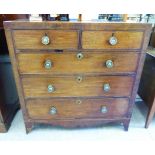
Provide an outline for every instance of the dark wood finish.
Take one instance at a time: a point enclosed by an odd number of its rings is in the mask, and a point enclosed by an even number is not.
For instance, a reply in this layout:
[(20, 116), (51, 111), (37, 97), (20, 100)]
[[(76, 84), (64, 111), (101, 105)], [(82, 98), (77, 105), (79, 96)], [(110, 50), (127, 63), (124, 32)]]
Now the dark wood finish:
[(4, 29), (2, 28), (0, 28), (0, 55), (8, 54), (8, 50), (6, 41)]
[[(15, 42), (15, 47), (18, 49), (46, 49), (44, 48), (51, 49), (77, 49), (78, 40), (78, 36), (77, 31), (72, 31), (52, 30), (39, 30), (41, 31), (35, 30), (14, 30), (13, 33), (14, 38)], [(41, 38), (46, 35), (49, 37), (50, 41), (51, 42), (47, 45), (43, 45), (41, 42)]]
[[(19, 70), (21, 74), (69, 74), (73, 73), (72, 74), (76, 73), (76, 74), (97, 73), (103, 73), (107, 74), (118, 73), (131, 73), (131, 74), (136, 72), (138, 59), (139, 57), (139, 53), (134, 52), (136, 53), (128, 52), (129, 53), (123, 52), (124, 53), (118, 52), (94, 52), (96, 51), (88, 52), (84, 52), (82, 53), (84, 57), (83, 59), (79, 60), (77, 58), (77, 52), (67, 52), (63, 51), (65, 52), (56, 53), (56, 52), (52, 53), (48, 53), (44, 52), (40, 53), (28, 53), (17, 54), (17, 58), (19, 63)], [(52, 68), (50, 69), (45, 69), (44, 64), (46, 60), (51, 60), (52, 64)], [(107, 68), (106, 65), (106, 61), (108, 60), (112, 60), (114, 65), (112, 68)], [(130, 62), (125, 60), (130, 59)]]
[[(18, 20), (18, 21), (5, 22), (4, 24), (6, 29), (12, 28), (14, 31), (14, 29), (23, 30), (40, 30), (44, 29), (64, 30), (85, 30), (108, 31), (141, 31), (143, 32), (148, 29), (149, 29), (150, 32), (151, 26), (152, 25), (141, 23), (143, 24), (135, 23), (120, 23), (122, 22), (116, 23), (109, 23), (97, 22), (97, 23), (92, 21), (82, 22), (64, 22), (52, 21), (34, 22), (29, 22), (28, 20), (24, 20), (22, 21)], [(150, 37), (150, 34), (149, 35)]]
[[(141, 46), (141, 44), (143, 36), (143, 32), (139, 32), (119, 31), (110, 31), (112, 32), (106, 31), (84, 31), (82, 34), (82, 47), (85, 49), (123, 49), (139, 49)], [(109, 38), (113, 35), (117, 38), (118, 42), (118, 44), (113, 46), (109, 44)]]
[[(136, 95), (145, 56), (145, 52), (149, 40), (151, 25), (147, 24), (111, 23), (71, 22), (42, 22), (14, 21), (10, 22), (4, 22), (5, 30), (14, 72), (22, 109), (24, 117), (27, 133), (31, 131), (33, 127), (36, 123), (43, 123), (67, 127), (81, 127), (102, 125), (103, 123), (114, 122), (123, 123), (124, 128), (127, 132), (132, 112), (133, 105)], [(48, 46), (41, 45), (41, 37), (43, 32), (60, 32), (77, 32), (70, 40), (71, 45), (67, 44), (63, 39), (68, 37), (65, 35), (62, 37), (63, 43)], [(98, 109), (103, 104), (110, 109), (109, 113), (106, 113), (107, 117), (102, 117), (99, 112), (94, 112), (93, 109)], [(107, 42), (111, 33), (111, 36), (113, 32), (118, 38), (118, 45), (110, 46)], [(48, 57), (53, 60), (54, 66), (48, 71), (44, 69), (44, 60)], [(48, 113), (49, 109), (53, 105), (59, 109), (59, 117), (55, 118)], [(105, 68), (105, 62), (106, 58), (114, 60), (114, 68)], [(103, 94), (103, 82), (110, 83), (112, 89), (108, 92)], [(47, 88), (48, 84), (52, 84), (55, 86), (55, 90), (52, 94), (47, 92)], [(85, 55), (82, 60), (77, 61), (76, 56), (77, 52), (81, 52)], [(83, 102), (79, 105), (72, 103), (77, 99), (81, 99)], [(13, 33), (19, 31), (21, 32), (20, 39)], [(79, 75), (84, 79), (79, 83), (76, 79)], [(22, 36), (26, 34), (22, 32), (32, 32), (36, 32), (32, 34), (27, 33), (26, 39)], [(112, 103), (108, 105), (107, 100)], [(65, 107), (69, 111), (65, 112)], [(69, 118), (63, 118), (67, 116)], [(76, 118), (81, 116), (82, 118)]]
[[(77, 81), (77, 76), (64, 77), (60, 77), (56, 76), (58, 77), (40, 78), (33, 78), (35, 77), (29, 78), (31, 77), (26, 78), (22, 78), (22, 82), (24, 94), (26, 98), (31, 97), (60, 97), (81, 96), (87, 96), (85, 97), (91, 96), (95, 96), (122, 97), (130, 97), (133, 85), (134, 79), (133, 77), (127, 76), (83, 76), (81, 82)], [(111, 88), (109, 92), (105, 92), (103, 89), (103, 85), (105, 84), (107, 83), (109, 84)], [(49, 93), (47, 88), (50, 84), (54, 86), (55, 87), (55, 91), (53, 93)]]
[(10, 62), (9, 58), (10, 57), (6, 55), (4, 56), (0, 56), (0, 132), (7, 132), (7, 131), (9, 128), (16, 112), (18, 109), (19, 108), (18, 97), (15, 84), (14, 79)]
[[(74, 99), (48, 99), (44, 100), (38, 99), (34, 100), (28, 100), (26, 105), (28, 112), (30, 118), (35, 119), (58, 119), (77, 118), (102, 118), (102, 117), (107, 119), (110, 118), (112, 119), (117, 118), (125, 117), (125, 116), (127, 112), (129, 103), (127, 98), (122, 99), (116, 99), (112, 98), (104, 99), (95, 98), (91, 99), (81, 98), (78, 98)], [(54, 115), (50, 114), (50, 111), (51, 107), (55, 107), (57, 109), (57, 113)], [(102, 106), (106, 106), (108, 112), (106, 113), (102, 113), (101, 110)]]
[(27, 19), (28, 18), (28, 14), (0, 14), (0, 27), (3, 27), (3, 21), (15, 20), (20, 19)]
[(23, 14), (0, 14), (0, 133), (7, 132), (16, 113), (19, 108), (18, 97), (15, 84), (11, 66), (11, 63), (8, 54), (8, 49), (6, 41), (5, 34), (3, 26), (3, 21), (19, 19), (23, 19), (27, 18), (27, 15)]
[(6, 41), (5, 34), (3, 26), (3, 21), (13, 20), (20, 19), (24, 19), (28, 18), (28, 15), (24, 14), (0, 14), (0, 55), (5, 54), (9, 54), (7, 45)]
[(140, 96), (144, 101), (148, 107), (149, 110), (148, 111), (147, 117), (145, 125), (145, 128), (148, 128), (150, 123), (151, 123), (152, 120), (155, 113), (155, 51), (148, 51), (148, 53), (147, 53), (145, 61), (143, 70), (139, 88), (138, 93)]
[(85, 119), (86, 118), (80, 119), (50, 119), (52, 120), (46, 119), (48, 120), (44, 119), (45, 120), (41, 119), (38, 120), (32, 119), (28, 122), (25, 122), (26, 126), (26, 132), (27, 134), (32, 131), (33, 127), (37, 124), (46, 124), (46, 125), (48, 124), (52, 126), (56, 126), (59, 127), (59, 125), (62, 129), (62, 127), (67, 128), (73, 128), (74, 130), (74, 128), (78, 129), (76, 128), (95, 127), (102, 127), (103, 125), (104, 124), (111, 123), (115, 122), (115, 124), (117, 123), (118, 124), (122, 123), (123, 126), (125, 131), (129, 131), (128, 130), (130, 119), (128, 118), (123, 117), (120, 119), (111, 119), (97, 118), (91, 119), (93, 118)]

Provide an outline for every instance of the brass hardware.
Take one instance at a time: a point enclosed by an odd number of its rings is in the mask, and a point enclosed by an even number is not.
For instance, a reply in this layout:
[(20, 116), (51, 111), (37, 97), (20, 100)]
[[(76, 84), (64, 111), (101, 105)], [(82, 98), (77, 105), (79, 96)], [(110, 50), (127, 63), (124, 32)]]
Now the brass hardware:
[(47, 45), (51, 42), (50, 41), (49, 37), (45, 34), (42, 38), (41, 40), (42, 44)]
[(55, 115), (57, 113), (57, 109), (55, 107), (51, 107), (50, 112), (48, 112), (52, 115)]
[(78, 76), (76, 79), (78, 83), (82, 82), (83, 79), (82, 76)]
[(117, 43), (118, 42), (116, 37), (112, 35), (109, 40), (109, 43), (112, 45), (116, 45)]
[(52, 61), (50, 60), (46, 60), (44, 64), (45, 69), (51, 69), (52, 65)]
[(82, 102), (79, 98), (77, 101), (76, 99), (76, 104), (81, 104)]
[(49, 86), (48, 84), (48, 92), (51, 93), (55, 91), (55, 87), (54, 86), (50, 84)]
[(101, 109), (101, 113), (103, 113), (103, 114), (108, 112), (108, 110), (106, 106), (102, 106)]
[(107, 83), (103, 85), (103, 89), (105, 92), (109, 92), (111, 88), (110, 87), (109, 83)]
[(82, 53), (78, 53), (76, 57), (77, 57), (78, 61), (79, 60), (83, 59), (84, 55)]
[(111, 60), (107, 60), (106, 63), (106, 67), (108, 68), (112, 68), (113, 66), (113, 61)]

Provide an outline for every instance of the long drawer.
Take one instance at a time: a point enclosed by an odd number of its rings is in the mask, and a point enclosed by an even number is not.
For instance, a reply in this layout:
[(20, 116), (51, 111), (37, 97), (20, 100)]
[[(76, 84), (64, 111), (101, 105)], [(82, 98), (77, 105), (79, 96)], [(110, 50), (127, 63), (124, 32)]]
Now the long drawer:
[(25, 54), (17, 54), (17, 58), (19, 63), (19, 70), (21, 74), (51, 74), (49, 73), (60, 74), (81, 73), (133, 73), (136, 71), (139, 54), (135, 52), (104, 52), (100, 53), (96, 52), (85, 52), (81, 53), (71, 52), (66, 52), (64, 53), (54, 53), (46, 54), (48, 53), (43, 53), (31, 54), (33, 53)]
[[(82, 48), (85, 49), (140, 49), (141, 47), (142, 40), (143, 36), (143, 32), (127, 31), (83, 31), (82, 36)], [(116, 37), (115, 38), (110, 38), (112, 37)], [(110, 44), (110, 39), (111, 39), (111, 43)]]
[(43, 77), (35, 77), (37, 78), (31, 77), (23, 77), (22, 80), (23, 87), (24, 93), (26, 98), (31, 97), (60, 97), (81, 96), (115, 96), (117, 97), (122, 96), (120, 97), (125, 96), (129, 97), (131, 93), (133, 85), (134, 79), (133, 77), (129, 76), (85, 76), (80, 75), (78, 76), (72, 76), (52, 77), (45, 78)]
[(15, 47), (18, 49), (77, 49), (78, 45), (78, 35), (77, 31), (71, 30), (33, 30), (14, 30), (13, 33), (13, 35), (15, 43)]
[(120, 117), (125, 117), (126, 114), (129, 106), (128, 99), (124, 98), (120, 98), (116, 99), (112, 98), (100, 99), (99, 98), (95, 99), (79, 98), (73, 99), (75, 98), (67, 99), (41, 99), (43, 100), (37, 99), (33, 99), (26, 101), (26, 106), (28, 113), (29, 117), (33, 119), (57, 119), (76, 118), (111, 118), (109, 119)]

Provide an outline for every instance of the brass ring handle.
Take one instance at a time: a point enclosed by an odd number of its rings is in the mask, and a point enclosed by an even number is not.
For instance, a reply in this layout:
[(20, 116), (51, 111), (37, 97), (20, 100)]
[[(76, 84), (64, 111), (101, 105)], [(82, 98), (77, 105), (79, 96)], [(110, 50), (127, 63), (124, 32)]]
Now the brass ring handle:
[(101, 109), (101, 113), (103, 113), (103, 114), (108, 112), (108, 110), (106, 106), (102, 106)]
[(111, 45), (116, 45), (118, 41), (116, 37), (115, 36), (111, 36), (109, 39), (110, 46)]
[(80, 60), (84, 58), (84, 55), (82, 53), (78, 53), (76, 56), (78, 60)]
[(109, 92), (111, 88), (110, 89), (110, 85), (111, 84), (107, 83), (103, 85), (103, 89), (105, 92)]
[(57, 113), (57, 109), (55, 107), (51, 107), (50, 112), (48, 112), (52, 115), (55, 115)]
[(41, 39), (42, 44), (44, 45), (48, 45), (50, 42), (50, 38), (45, 34)]
[(113, 61), (111, 60), (107, 60), (106, 63), (106, 67), (108, 68), (112, 68), (113, 66)]
[(51, 69), (52, 67), (52, 61), (50, 60), (46, 60), (44, 63), (45, 70), (46, 69)]
[(55, 91), (55, 87), (53, 85), (49, 84), (47, 89), (49, 93), (53, 93)]

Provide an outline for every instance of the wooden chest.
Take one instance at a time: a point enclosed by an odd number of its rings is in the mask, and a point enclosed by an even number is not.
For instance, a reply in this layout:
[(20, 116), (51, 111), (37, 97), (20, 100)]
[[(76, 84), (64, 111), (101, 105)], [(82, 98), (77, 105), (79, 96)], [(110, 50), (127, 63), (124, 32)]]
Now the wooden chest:
[(114, 122), (123, 123), (124, 129), (128, 131), (128, 127), (132, 112), (133, 105), (137, 91), (140, 77), (145, 55), (145, 51), (149, 40), (151, 26), (147, 24), (111, 23), (67, 22), (44, 22), (12, 21), (10, 22), (5, 22), (5, 31), (11, 59), (23, 113), (27, 132), (31, 131), (34, 124), (39, 123), (44, 123), (66, 127), (81, 127), (102, 125), (103, 123)]

